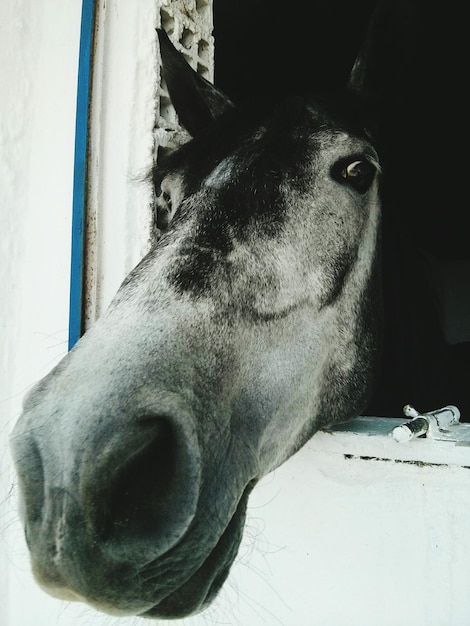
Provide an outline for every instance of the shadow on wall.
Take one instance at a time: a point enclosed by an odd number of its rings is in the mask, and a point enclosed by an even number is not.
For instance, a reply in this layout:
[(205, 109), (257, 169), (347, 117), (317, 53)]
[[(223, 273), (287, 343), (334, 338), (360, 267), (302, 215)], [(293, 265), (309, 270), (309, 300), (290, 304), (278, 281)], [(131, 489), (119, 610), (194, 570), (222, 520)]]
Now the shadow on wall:
[[(453, 10), (421, 0), (369, 0), (355, 4), (345, 0), (299, 0), (286, 3), (278, 0), (240, 0), (236, 3), (214, 0), (216, 83), (237, 102), (259, 96), (329, 90), (343, 85), (365, 36), (369, 21), (374, 13), (375, 31), (370, 46), (370, 61), (381, 80), (387, 76), (383, 91), (379, 124), (382, 161), (385, 173), (383, 188), (383, 269), (385, 315), (385, 335), (384, 356), (376, 393), (368, 409), (367, 414), (400, 416), (404, 404), (409, 403), (424, 411), (448, 404), (460, 407), (463, 421), (470, 421), (470, 258), (469, 232), (467, 225), (467, 186), (463, 166), (461, 145), (465, 145), (463, 79), (466, 75), (464, 47), (465, 38), (458, 33), (459, 23), (465, 23), (462, 8)], [(320, 76), (320, 83), (310, 85), (309, 76)]]

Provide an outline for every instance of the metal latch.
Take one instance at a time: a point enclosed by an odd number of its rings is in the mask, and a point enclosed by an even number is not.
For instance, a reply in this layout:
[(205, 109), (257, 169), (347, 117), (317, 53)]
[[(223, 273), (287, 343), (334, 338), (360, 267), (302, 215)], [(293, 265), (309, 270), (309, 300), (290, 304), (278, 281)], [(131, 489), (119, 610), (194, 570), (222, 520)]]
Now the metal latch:
[(439, 409), (421, 414), (412, 406), (408, 404), (403, 409), (404, 416), (413, 418), (412, 420), (394, 428), (391, 434), (397, 442), (403, 443), (415, 438), (424, 436), (432, 439), (459, 442), (469, 441), (470, 424), (460, 424), (460, 411), (455, 405), (449, 405)]

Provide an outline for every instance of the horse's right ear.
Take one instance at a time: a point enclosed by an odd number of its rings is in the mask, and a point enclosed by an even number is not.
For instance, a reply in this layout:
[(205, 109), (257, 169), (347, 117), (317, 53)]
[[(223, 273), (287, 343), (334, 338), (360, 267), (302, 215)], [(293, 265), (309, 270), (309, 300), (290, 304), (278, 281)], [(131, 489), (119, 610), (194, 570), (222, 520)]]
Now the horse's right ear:
[(215, 118), (226, 110), (234, 106), (229, 98), (208, 81), (195, 72), (173, 45), (165, 31), (157, 28), (162, 62), (163, 76), (167, 86), (171, 100), (182, 126), (194, 137), (210, 126)]

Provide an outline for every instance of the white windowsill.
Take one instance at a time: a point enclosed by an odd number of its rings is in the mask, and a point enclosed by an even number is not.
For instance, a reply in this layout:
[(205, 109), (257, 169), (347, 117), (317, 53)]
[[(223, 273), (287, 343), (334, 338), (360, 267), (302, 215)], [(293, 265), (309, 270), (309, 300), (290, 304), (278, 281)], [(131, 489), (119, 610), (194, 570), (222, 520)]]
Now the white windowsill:
[(470, 422), (459, 425), (460, 433), (464, 435), (463, 440), (457, 441), (444, 441), (427, 438), (417, 438), (405, 443), (398, 443), (391, 435), (393, 428), (409, 420), (401, 418), (358, 417), (348, 422), (319, 432), (310, 441), (310, 448), (325, 453), (340, 454), (347, 458), (361, 458), (365, 460), (378, 460), (431, 465), (456, 465), (470, 468)]

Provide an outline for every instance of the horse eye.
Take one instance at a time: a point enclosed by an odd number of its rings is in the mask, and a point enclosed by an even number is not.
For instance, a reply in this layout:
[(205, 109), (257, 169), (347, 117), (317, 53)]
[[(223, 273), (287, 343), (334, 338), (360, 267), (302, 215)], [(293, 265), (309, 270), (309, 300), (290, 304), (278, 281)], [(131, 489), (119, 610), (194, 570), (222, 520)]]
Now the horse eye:
[(339, 169), (335, 177), (341, 181), (346, 183), (360, 193), (365, 193), (369, 188), (374, 178), (376, 171), (374, 165), (367, 160), (360, 160), (355, 160), (341, 163)]

